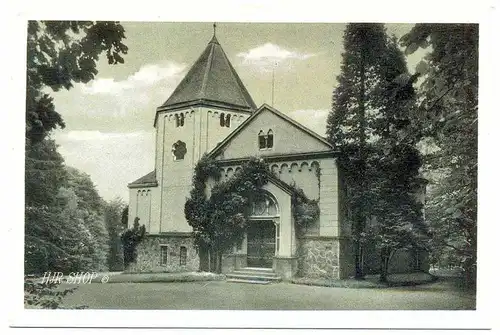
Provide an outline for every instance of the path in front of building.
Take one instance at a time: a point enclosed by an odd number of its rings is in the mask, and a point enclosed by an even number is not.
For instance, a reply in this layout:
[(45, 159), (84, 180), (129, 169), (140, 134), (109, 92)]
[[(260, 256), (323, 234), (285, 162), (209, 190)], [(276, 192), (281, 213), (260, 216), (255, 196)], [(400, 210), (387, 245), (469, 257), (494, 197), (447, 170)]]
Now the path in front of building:
[(76, 292), (65, 298), (64, 303), (67, 307), (85, 305), (92, 309), (174, 309), (178, 310), (189, 309), (254, 310), (372, 310), (377, 309), (388, 310), (434, 310), (439, 309), (450, 310), (475, 308), (475, 296), (457, 291), (445, 282), (440, 282), (412, 287), (404, 287), (380, 289), (360, 289), (317, 287), (282, 283), (263, 285), (232, 283), (221, 281), (207, 282), (165, 283), (117, 283), (80, 285)]

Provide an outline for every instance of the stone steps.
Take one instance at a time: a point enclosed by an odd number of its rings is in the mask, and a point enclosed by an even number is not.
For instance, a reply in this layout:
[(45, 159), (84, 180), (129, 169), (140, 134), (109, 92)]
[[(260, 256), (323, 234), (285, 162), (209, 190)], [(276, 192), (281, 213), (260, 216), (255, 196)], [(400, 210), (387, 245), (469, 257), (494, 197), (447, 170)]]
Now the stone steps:
[(281, 281), (281, 277), (275, 274), (272, 269), (258, 268), (241, 268), (243, 269), (234, 270), (233, 272), (226, 274), (227, 281), (230, 282), (252, 283), (261, 284), (267, 284), (271, 282), (276, 282)]
[(235, 279), (228, 279), (226, 281), (228, 282), (239, 283), (257, 284), (264, 285), (272, 283), (270, 281), (260, 280), (253, 280)]

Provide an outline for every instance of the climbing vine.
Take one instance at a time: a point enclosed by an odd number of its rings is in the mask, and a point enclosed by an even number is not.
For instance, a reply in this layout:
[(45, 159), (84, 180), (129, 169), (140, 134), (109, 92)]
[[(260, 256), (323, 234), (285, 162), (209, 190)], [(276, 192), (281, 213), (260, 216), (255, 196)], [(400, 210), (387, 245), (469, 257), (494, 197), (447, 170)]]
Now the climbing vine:
[[(262, 188), (268, 182), (269, 172), (268, 167), (263, 159), (252, 158), (243, 164), (234, 174), (231, 178), (221, 181), (219, 162), (205, 155), (195, 166), (190, 195), (185, 204), (184, 211), (188, 223), (193, 229), (195, 241), (198, 247), (202, 248), (217, 257), (217, 271), (221, 271), (220, 266), (222, 253), (243, 239), (249, 220), (251, 204), (262, 200), (263, 195)], [(318, 200), (310, 200), (301, 189), (291, 184), (293, 191), (292, 196), (293, 214), (295, 221), (299, 226), (303, 227), (317, 220), (319, 216)], [(216, 182), (208, 193), (207, 184), (211, 180)]]
[(126, 267), (137, 260), (137, 247), (144, 238), (146, 230), (144, 225), (140, 225), (139, 222), (140, 219), (137, 216), (134, 220), (133, 227), (126, 230), (121, 234), (121, 238), (123, 246), (124, 258), (124, 266)]
[[(232, 247), (235, 242), (242, 241), (248, 222), (250, 204), (262, 196), (261, 188), (268, 182), (268, 175), (267, 166), (263, 160), (254, 158), (243, 164), (240, 169), (228, 180), (220, 181), (220, 168), (217, 162), (205, 155), (196, 165), (193, 178), (193, 187), (187, 200), (184, 209), (187, 222), (193, 229), (195, 241), (199, 247), (204, 248), (217, 257), (217, 271), (220, 271), (220, 261), (222, 253)], [(207, 197), (206, 186), (207, 182), (211, 177), (217, 182), (210, 191), (210, 197)]]
[(295, 185), (291, 185), (294, 191), (292, 194), (292, 209), (293, 215), (295, 222), (300, 228), (304, 228), (318, 220), (320, 214), (320, 210), (318, 200), (312, 200), (307, 197), (302, 189), (299, 188)]

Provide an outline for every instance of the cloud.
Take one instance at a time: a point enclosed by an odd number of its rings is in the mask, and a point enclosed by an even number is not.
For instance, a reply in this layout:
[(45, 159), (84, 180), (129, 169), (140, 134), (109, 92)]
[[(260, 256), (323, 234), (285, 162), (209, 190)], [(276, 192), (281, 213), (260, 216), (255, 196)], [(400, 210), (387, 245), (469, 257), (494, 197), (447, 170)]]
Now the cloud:
[(311, 110), (298, 110), (287, 113), (287, 115), (300, 123), (310, 129), (322, 136), (325, 136), (326, 130), (326, 121), (330, 110), (325, 109), (315, 110), (309, 109)]
[(100, 94), (119, 95), (123, 94), (126, 90), (138, 90), (150, 87), (162, 81), (177, 82), (182, 78), (186, 65), (170, 62), (164, 65), (152, 64), (144, 65), (136, 72), (124, 80), (120, 81), (116, 81), (112, 78), (99, 78), (81, 87), (83, 93), (90, 95)]
[(255, 65), (259, 67), (264, 71), (268, 71), (270, 67), (285, 63), (289, 65), (291, 61), (298, 60), (305, 60), (314, 56), (317, 54), (303, 53), (296, 51), (292, 51), (271, 43), (267, 43), (265, 44), (249, 50), (246, 52), (241, 52), (236, 55), (241, 58), (242, 58), (243, 64), (251, 65)]
[(121, 133), (109, 133), (93, 130), (81, 130), (79, 131), (69, 131), (68, 133), (60, 135), (59, 136), (69, 141), (103, 141), (115, 139), (124, 139), (137, 138), (145, 135), (143, 132)]
[(128, 197), (127, 184), (150, 172), (154, 169), (154, 131), (117, 132), (83, 131), (56, 131), (53, 136), (59, 146), (58, 150), (65, 159), (66, 165), (75, 167), (90, 175), (100, 194), (106, 200), (110, 200), (118, 196), (127, 201)]
[(64, 90), (51, 93), (55, 100), (55, 104), (66, 122), (68, 129), (77, 130), (84, 130), (88, 129), (105, 131), (124, 132), (132, 132), (140, 129), (147, 130), (152, 128), (156, 108), (165, 102), (185, 74), (186, 65), (169, 61), (159, 64), (149, 64), (141, 67), (137, 72), (133, 73), (123, 80), (117, 80), (112, 78), (98, 77), (87, 84), (77, 84), (74, 89), (68, 91)]

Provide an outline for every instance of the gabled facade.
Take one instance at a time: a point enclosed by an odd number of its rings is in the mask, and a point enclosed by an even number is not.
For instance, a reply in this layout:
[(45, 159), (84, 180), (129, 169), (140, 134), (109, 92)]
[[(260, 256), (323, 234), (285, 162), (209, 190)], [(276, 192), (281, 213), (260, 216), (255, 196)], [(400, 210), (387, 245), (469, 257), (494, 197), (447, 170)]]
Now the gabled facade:
[[(257, 108), (215, 36), (165, 103), (157, 108), (154, 123), (156, 137), (155, 166), (153, 171), (129, 184), (129, 228), (137, 216), (146, 228), (147, 236), (138, 249), (138, 258), (131, 271), (191, 271), (206, 270), (209, 262), (194, 244), (192, 229), (185, 220), (184, 205), (191, 189), (194, 167), (205, 152), (221, 163), (223, 180), (231, 177), (247, 159), (257, 156), (264, 158), (269, 167), (269, 183), (263, 187), (266, 201), (252, 205), (251, 223), (241, 244), (236, 245), (223, 256), (223, 269), (226, 273), (246, 267), (266, 268), (285, 279), (295, 276), (321, 277), (334, 279), (350, 277), (354, 272), (353, 254), (350, 230), (345, 219), (347, 212), (342, 201), (344, 192), (341, 175), (337, 165), (337, 154), (325, 139), (267, 104)], [(297, 188), (302, 189), (308, 198), (318, 201), (320, 212), (319, 219), (305, 228), (299, 228), (294, 221), (292, 210), (292, 193)], [(209, 187), (215, 182), (209, 180)]]

